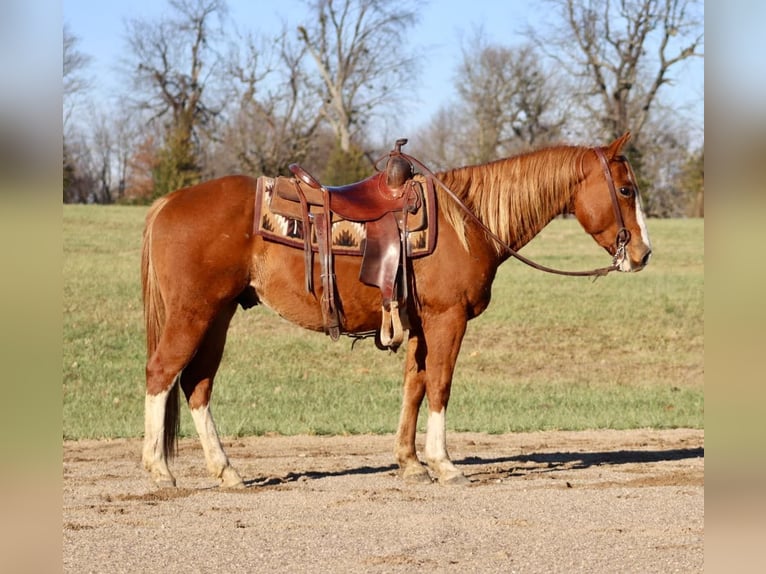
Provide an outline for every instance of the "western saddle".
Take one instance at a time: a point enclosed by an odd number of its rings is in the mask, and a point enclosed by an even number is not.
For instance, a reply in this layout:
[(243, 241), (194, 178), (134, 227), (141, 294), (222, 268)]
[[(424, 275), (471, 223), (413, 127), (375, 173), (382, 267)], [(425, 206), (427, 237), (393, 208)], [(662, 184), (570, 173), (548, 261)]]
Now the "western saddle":
[(408, 237), (409, 231), (425, 224), (426, 210), (423, 206), (427, 200), (433, 206), (433, 183), (428, 179), (426, 187), (429, 197), (425, 198), (422, 184), (416, 180), (412, 164), (401, 151), (407, 139), (399, 139), (388, 155), (385, 169), (357, 183), (336, 187), (323, 186), (309, 173), (296, 163), (289, 166), (295, 178), (276, 178), (272, 196), (272, 210), (279, 201), (279, 211), (300, 220), (303, 226), (306, 290), (313, 293), (313, 241), (315, 240), (319, 259), (322, 285), (321, 307), (325, 332), (335, 341), (340, 337), (342, 327), (337, 297), (332, 246), (332, 223), (339, 218), (364, 224), (366, 231), (359, 279), (364, 283), (379, 288), (382, 296), (382, 321), (377, 342), (383, 348), (397, 348), (403, 340), (403, 330), (409, 327), (407, 312), (407, 260), (409, 248)]

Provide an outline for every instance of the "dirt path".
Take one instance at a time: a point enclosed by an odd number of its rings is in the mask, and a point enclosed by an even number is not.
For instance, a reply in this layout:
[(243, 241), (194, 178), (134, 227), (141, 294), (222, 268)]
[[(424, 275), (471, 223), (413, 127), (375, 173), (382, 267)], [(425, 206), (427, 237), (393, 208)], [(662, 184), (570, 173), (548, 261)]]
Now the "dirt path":
[(244, 491), (222, 491), (207, 477), (198, 441), (183, 440), (173, 468), (179, 488), (159, 491), (151, 487), (140, 466), (140, 441), (132, 440), (65, 442), (63, 476), (64, 571), (73, 573), (202, 572), (459, 572), (703, 572), (704, 515), (704, 430), (661, 430), (518, 433), (509, 435), (449, 434), (450, 455), (472, 481), (468, 488), (405, 484), (397, 477), (392, 455), (392, 436), (310, 437), (256, 437), (227, 441), (228, 455), (249, 486)]

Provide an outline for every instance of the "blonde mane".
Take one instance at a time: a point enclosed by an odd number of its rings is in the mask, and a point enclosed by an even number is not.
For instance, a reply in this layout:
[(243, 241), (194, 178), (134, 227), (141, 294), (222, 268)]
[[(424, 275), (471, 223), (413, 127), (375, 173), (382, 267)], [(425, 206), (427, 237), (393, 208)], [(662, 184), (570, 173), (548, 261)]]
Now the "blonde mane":
[[(471, 211), (496, 235), (506, 244), (516, 249), (527, 243), (554, 217), (564, 211), (570, 201), (574, 185), (583, 179), (582, 158), (588, 147), (558, 146), (511, 157), (480, 165), (469, 166), (438, 173), (437, 177), (460, 198)], [(442, 213), (455, 230), (462, 244), (467, 250), (466, 229), (467, 219), (466, 214), (455, 201), (437, 186), (438, 202)], [(498, 254), (503, 251), (503, 247), (493, 241)]]

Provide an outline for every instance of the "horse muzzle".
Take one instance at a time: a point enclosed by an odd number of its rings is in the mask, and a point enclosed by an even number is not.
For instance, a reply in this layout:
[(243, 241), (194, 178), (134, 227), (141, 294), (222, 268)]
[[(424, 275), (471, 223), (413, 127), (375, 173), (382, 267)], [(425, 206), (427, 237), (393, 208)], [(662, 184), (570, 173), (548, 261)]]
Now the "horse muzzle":
[(631, 252), (628, 248), (618, 249), (615, 255), (614, 264), (620, 272), (637, 272), (642, 270), (648, 264), (652, 254), (651, 248), (644, 246), (644, 249), (640, 252), (636, 258), (633, 258)]

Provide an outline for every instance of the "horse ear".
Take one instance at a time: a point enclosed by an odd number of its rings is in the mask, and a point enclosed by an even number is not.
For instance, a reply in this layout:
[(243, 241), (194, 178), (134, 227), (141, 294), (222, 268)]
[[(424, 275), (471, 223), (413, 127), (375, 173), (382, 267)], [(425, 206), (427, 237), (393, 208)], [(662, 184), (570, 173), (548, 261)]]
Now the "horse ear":
[(627, 131), (608, 146), (608, 157), (613, 158), (619, 155), (624, 144), (630, 140), (631, 136), (630, 131)]

